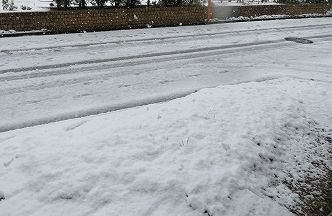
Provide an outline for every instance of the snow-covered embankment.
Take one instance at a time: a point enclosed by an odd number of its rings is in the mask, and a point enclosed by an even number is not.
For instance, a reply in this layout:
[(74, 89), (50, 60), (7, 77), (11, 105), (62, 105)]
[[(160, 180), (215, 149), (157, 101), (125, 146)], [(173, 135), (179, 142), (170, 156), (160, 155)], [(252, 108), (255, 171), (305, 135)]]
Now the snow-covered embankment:
[[(284, 78), (266, 81), (237, 84), (202, 90), (186, 97), (159, 104), (149, 105), (100, 115), (65, 121), (7, 132), (0, 134), (0, 189), (6, 198), (0, 201), (0, 212), (4, 215), (149, 215), (246, 215), (290, 215), (289, 209), (297, 209), (301, 200), (296, 192), (296, 186), (304, 177), (319, 178), (331, 165), (329, 159), (329, 143), (320, 137), (331, 136), (327, 128), (331, 126), (332, 108), (331, 82)], [(323, 166), (314, 167), (315, 161), (319, 161)], [(292, 191), (287, 185), (295, 186)]]

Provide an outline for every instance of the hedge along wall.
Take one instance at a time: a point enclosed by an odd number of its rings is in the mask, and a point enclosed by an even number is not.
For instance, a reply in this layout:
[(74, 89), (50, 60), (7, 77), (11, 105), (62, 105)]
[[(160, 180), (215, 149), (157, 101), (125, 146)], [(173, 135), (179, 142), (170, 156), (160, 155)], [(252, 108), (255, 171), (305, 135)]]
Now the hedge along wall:
[(167, 26), (199, 24), (205, 24), (207, 21), (207, 8), (195, 6), (196, 7), (188, 7), (140, 8), (123, 8), (93, 9), (71, 10), (67, 10), (43, 12), (26, 12), (4, 13), (0, 13), (0, 30), (6, 30), (27, 31), (44, 29), (55, 32), (69, 32), (92, 31), (146, 27), (147, 25), (158, 26)]
[(292, 5), (267, 5), (245, 6), (235, 6), (213, 7), (213, 18), (222, 19), (226, 19), (232, 17), (254, 17), (266, 15), (284, 15), (295, 16), (305, 14), (327, 14), (327, 12), (331, 10), (332, 5), (326, 4), (307, 4), (303, 5), (299, 4)]

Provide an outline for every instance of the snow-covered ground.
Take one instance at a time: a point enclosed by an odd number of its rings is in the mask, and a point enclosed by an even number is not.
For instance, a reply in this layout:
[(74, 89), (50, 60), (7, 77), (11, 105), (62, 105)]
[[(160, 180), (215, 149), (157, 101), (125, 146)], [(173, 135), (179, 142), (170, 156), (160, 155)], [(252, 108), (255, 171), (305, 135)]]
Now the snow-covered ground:
[[(49, 8), (51, 3), (55, 4), (56, 3), (52, 0), (8, 0), (13, 2), (14, 6), (16, 6), (17, 7), (13, 10), (16, 11), (24, 12), (35, 11), (45, 11)], [(213, 0), (213, 5), (220, 6), (237, 6), (246, 5), (277, 4), (273, 0), (269, 0), (266, 2), (262, 2), (259, 0), (244, 0), (240, 1), (234, 0), (225, 1), (221, 0)], [(9, 12), (9, 10), (4, 10), (2, 6), (2, 0), (0, 2), (0, 13), (3, 12)], [(141, 3), (143, 5), (147, 5), (147, 0), (142, 0)], [(202, 4), (207, 4), (207, 1), (203, 0), (201, 0)], [(110, 2), (106, 2), (106, 5), (110, 6), (112, 2), (108, 1)], [(90, 1), (87, 1), (87, 4), (91, 6)], [(28, 10), (25, 8), (29, 7), (29, 9)], [(22, 7), (22, 6), (26, 6), (27, 7)]]
[[(7, 103), (0, 103), (0, 131), (80, 116), (148, 103), (176, 97), (195, 91), (204, 87), (211, 87), (226, 83), (231, 83), (270, 77), (282, 76), (286, 74), (290, 76), (305, 76), (302, 71), (292, 69), (293, 65), (304, 64), (307, 71), (317, 69), (315, 62), (325, 60), (329, 62), (331, 50), (323, 43), (331, 37), (332, 18), (295, 20), (207, 25), (175, 28), (141, 29), (140, 30), (58, 35), (37, 36), (14, 38), (2, 38), (0, 46), (0, 76), (1, 86), (0, 99)], [(290, 36), (302, 36), (312, 38), (316, 43), (308, 47), (283, 40)], [(293, 55), (301, 55), (300, 59), (293, 59)], [(283, 69), (271, 69), (271, 64)], [(315, 58), (309, 52), (317, 52)], [(325, 64), (321, 70), (326, 70)], [(319, 38), (327, 35), (327, 38)]]
[[(225, 20), (227, 21), (245, 21), (262, 20), (281, 19), (290, 19), (294, 17), (295, 16), (287, 15), (262, 15), (264, 16), (246, 17), (241, 16), (237, 17), (230, 17)], [(299, 18), (303, 18), (322, 17), (330, 16), (332, 15), (332, 11), (330, 11), (326, 14), (304, 14), (298, 15), (295, 17)], [(213, 22), (224, 21), (217, 18), (215, 18), (211, 20)]]
[(266, 81), (224, 86), (203, 90), (184, 98), (161, 104), (150, 105), (98, 116), (72, 120), (0, 134), (1, 148), (0, 188), (7, 198), (0, 203), (1, 215), (160, 215), (209, 215), (244, 215), (292, 215), (284, 206), (292, 206), (298, 202), (297, 194), (291, 192), (282, 182), (289, 179), (295, 182), (304, 177), (303, 170), (310, 170), (313, 176), (320, 174), (321, 170), (314, 167), (310, 162), (328, 159), (328, 144), (317, 146), (311, 142), (317, 137), (308, 135), (318, 127), (326, 128), (318, 114), (324, 119), (328, 117), (331, 124), (331, 83), (289, 78)]
[[(245, 23), (233, 23), (198, 26), (59, 35), (34, 36), (15, 38), (2, 38), (0, 45), (0, 170), (0, 215), (222, 215), (291, 215), (290, 209), (300, 211), (301, 198), (299, 194), (306, 188), (303, 179), (317, 179), (332, 168), (331, 159), (332, 95), (332, 17), (300, 20), (281, 20)], [(299, 44), (283, 39), (296, 36), (312, 39), (313, 44)]]
[(270, 0), (262, 2), (261, 0), (212, 0), (213, 6), (236, 6), (253, 5), (271, 5), (280, 4), (276, 2), (278, 1)]
[(48, 11), (50, 6), (50, 3), (54, 3), (53, 0), (9, 0), (9, 2), (13, 2), (13, 4), (15, 7), (12, 11), (8, 9), (4, 9), (3, 6), (2, 0), (0, 2), (0, 13), (9, 12), (21, 12), (40, 11)]

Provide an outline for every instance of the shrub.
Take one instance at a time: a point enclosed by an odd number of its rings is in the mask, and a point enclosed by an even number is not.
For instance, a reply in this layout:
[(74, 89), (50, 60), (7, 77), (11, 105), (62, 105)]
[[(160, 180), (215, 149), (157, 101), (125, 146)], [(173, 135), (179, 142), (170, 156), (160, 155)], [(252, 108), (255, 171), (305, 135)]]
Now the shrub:
[(2, 4), (3, 10), (7, 10), (12, 11), (18, 8), (17, 7), (16, 5), (15, 7), (13, 0), (2, 0)]

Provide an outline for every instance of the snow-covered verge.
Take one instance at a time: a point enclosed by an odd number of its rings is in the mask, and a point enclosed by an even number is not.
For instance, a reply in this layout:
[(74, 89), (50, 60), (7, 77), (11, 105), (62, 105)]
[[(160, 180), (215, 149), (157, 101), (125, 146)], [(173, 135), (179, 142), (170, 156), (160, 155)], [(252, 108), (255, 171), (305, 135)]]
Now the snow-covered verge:
[(329, 11), (325, 14), (317, 14), (319, 13), (311, 14), (304, 14), (292, 16), (290, 15), (268, 15), (256, 16), (246, 17), (242, 16), (236, 17), (229, 17), (225, 19), (214, 18), (210, 20), (211, 23), (215, 22), (217, 23), (220, 21), (235, 21), (233, 22), (240, 21), (251, 21), (266, 20), (281, 19), (285, 19), (304, 18), (310, 18), (327, 17), (332, 16), (332, 11)]
[(3, 0), (1, 0), (0, 3), (0, 13), (13, 12), (22, 12), (41, 11), (48, 11), (51, 3), (54, 1), (52, 0), (8, 0), (7, 6), (4, 6)]
[(0, 37), (15, 36), (32, 35), (37, 35), (46, 34), (47, 32), (47, 30), (45, 29), (40, 30), (24, 31), (19, 31), (11, 30), (5, 31), (7, 30), (1, 30), (0, 28)]
[(141, 215), (221, 215), (225, 216), (250, 215), (291, 215), (290, 209), (300, 212), (301, 200), (297, 189), (305, 190), (306, 184), (301, 183), (301, 188), (297, 188), (298, 183), (309, 177), (316, 180), (332, 168), (329, 160), (331, 143), (321, 137), (331, 137), (332, 107), (332, 84), (328, 82), (302, 79), (282, 78), (230, 85), (202, 90), (186, 97), (159, 104), (154, 104), (100, 115), (65, 121), (7, 132), (0, 134), (0, 190), (5, 196), (0, 202), (1, 215)]
[(281, 3), (277, 3), (277, 1), (272, 0), (268, 0), (265, 2), (264, 2), (257, 0), (213, 0), (212, 2), (214, 6), (240, 6), (257, 5), (277, 5)]
[(14, 34), (17, 32), (15, 30), (11, 30), (5, 31), (7, 30), (1, 30), (0, 28), (0, 35), (10, 34)]
[[(294, 16), (286, 15), (269, 15), (246, 17), (241, 16), (239, 17), (230, 17), (225, 20), (234, 21), (251, 20), (262, 20), (267, 19), (265, 20), (272, 19), (277, 19), (294, 18), (302, 18), (319, 17), (323, 17), (332, 15), (332, 13), (328, 12), (327, 14), (303, 14)], [(219, 21), (218, 19), (214, 19), (211, 21)]]
[[(0, 2), (0, 13), (7, 12), (19, 11), (19, 12), (40, 11), (47, 11), (50, 6), (51, 3), (55, 4), (55, 1), (51, 0), (8, 0), (9, 4), (11, 4), (11, 10), (8, 9), (4, 10), (2, 0)], [(218, 1), (213, 1), (214, 4), (220, 6), (230, 6), (251, 5), (259, 5), (263, 4), (266, 5), (277, 4), (279, 3), (275, 3), (273, 0), (269, 0), (266, 2), (262, 2), (257, 0), (255, 1), (244, 0), (240, 1), (234, 0), (223, 1), (217, 0)], [(140, 1), (142, 5), (147, 5), (147, 0), (142, 0)], [(110, 6), (112, 5), (110, 1), (106, 1), (105, 5)], [(90, 2), (91, 1), (87, 1), (88, 6), (92, 6)], [(203, 1), (203, 4), (207, 4), (207, 1)]]

